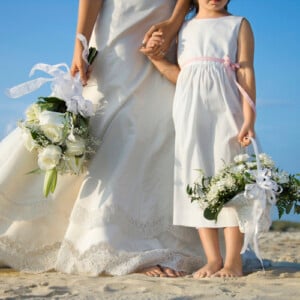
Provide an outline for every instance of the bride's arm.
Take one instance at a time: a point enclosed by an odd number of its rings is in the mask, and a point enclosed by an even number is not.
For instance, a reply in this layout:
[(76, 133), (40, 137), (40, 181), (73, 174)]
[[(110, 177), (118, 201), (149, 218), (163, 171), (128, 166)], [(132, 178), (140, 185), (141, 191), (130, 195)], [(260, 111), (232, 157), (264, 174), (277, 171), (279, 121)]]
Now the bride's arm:
[[(77, 28), (76, 33), (80, 33), (84, 35), (88, 41), (89, 41), (98, 15), (100, 11), (102, 6), (103, 0), (80, 0), (79, 3), (78, 13)], [(83, 47), (80, 41), (76, 37), (74, 48), (73, 59), (71, 67), (71, 73), (73, 77), (79, 71), (81, 79), (83, 85), (85, 85), (88, 79), (90, 69), (86, 70), (86, 64), (82, 58)]]
[(144, 54), (153, 56), (154, 57), (159, 57), (163, 56), (168, 49), (173, 39), (175, 38), (178, 31), (183, 22), (186, 15), (190, 7), (191, 1), (189, 0), (178, 0), (172, 14), (170, 18), (164, 21), (159, 23), (152, 26), (144, 36), (143, 45), (147, 43), (152, 34), (156, 31), (161, 31), (163, 35), (162, 36), (164, 40), (163, 44), (159, 47), (152, 49), (147, 49), (141, 48), (141, 50)]

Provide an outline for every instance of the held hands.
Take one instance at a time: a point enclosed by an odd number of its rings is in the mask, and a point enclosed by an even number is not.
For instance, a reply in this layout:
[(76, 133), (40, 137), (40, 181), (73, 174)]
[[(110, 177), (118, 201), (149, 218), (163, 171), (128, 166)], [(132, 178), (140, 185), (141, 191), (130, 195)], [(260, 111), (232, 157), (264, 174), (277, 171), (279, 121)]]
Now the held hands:
[[(174, 31), (174, 26), (171, 21), (167, 20), (167, 21), (162, 22), (152, 26), (145, 35), (142, 43), (142, 47), (140, 49), (141, 52), (150, 57), (154, 59), (159, 59), (165, 56), (170, 46), (170, 45), (176, 34), (176, 28)], [(151, 47), (148, 43), (153, 36), (159, 37), (160, 35), (160, 41), (156, 41), (156, 44), (152, 44), (152, 46)]]
[(142, 49), (141, 47), (140, 51), (151, 59), (160, 59), (164, 57), (165, 53), (165, 52), (161, 50), (161, 48), (164, 42), (163, 35), (164, 34), (160, 31), (156, 31), (152, 33), (151, 37), (144, 43)]
[(238, 142), (242, 145), (240, 146), (245, 147), (251, 144), (251, 139), (250, 141), (249, 137), (255, 138), (255, 132), (254, 127), (252, 124), (244, 122), (244, 123), (238, 135)]

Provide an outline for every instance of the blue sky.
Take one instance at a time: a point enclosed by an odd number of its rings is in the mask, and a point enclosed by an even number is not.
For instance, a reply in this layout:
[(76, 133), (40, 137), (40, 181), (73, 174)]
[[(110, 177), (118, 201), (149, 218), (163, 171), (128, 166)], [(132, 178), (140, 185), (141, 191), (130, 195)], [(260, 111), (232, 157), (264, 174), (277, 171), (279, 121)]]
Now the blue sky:
[[(279, 0), (232, 0), (229, 7), (231, 13), (247, 17), (253, 28), (256, 43), (255, 62), (257, 89), (257, 105), (258, 113), (256, 129), (264, 151), (272, 156), (280, 168), (292, 173), (300, 173), (300, 161), (299, 157), (300, 139), (299, 129), (300, 109), (299, 95), (300, 81), (299, 71), (300, 67), (300, 1), (296, 0), (283, 1)], [(49, 95), (49, 87), (44, 87), (38, 91), (18, 99), (8, 99), (4, 93), (5, 89), (25, 81), (29, 80), (28, 74), (33, 65), (40, 62), (54, 64), (62, 62), (71, 63), (75, 34), (78, 0), (16, 0), (1, 2), (0, 19), (0, 34), (1, 38), (0, 51), (0, 139), (15, 127), (17, 120), (22, 119), (25, 108), (39, 96)], [(288, 219), (299, 220), (300, 216), (289, 216)]]

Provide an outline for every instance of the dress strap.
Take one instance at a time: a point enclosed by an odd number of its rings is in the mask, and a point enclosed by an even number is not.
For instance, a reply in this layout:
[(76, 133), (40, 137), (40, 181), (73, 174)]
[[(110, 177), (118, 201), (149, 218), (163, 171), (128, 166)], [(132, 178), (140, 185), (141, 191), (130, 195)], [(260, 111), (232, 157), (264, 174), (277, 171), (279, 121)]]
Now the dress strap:
[(229, 77), (230, 78), (231, 78), (239, 90), (240, 92), (245, 98), (255, 113), (256, 109), (254, 101), (253, 101), (245, 90), (237, 81), (234, 75), (234, 72), (241, 66), (237, 63), (234, 63), (231, 61), (229, 56), (225, 56), (224, 58), (220, 58), (210, 57), (202, 56), (204, 57), (197, 57), (190, 59), (183, 63), (184, 64), (180, 67), (183, 68), (195, 62), (202, 61), (208, 61), (215, 62), (223, 64)]

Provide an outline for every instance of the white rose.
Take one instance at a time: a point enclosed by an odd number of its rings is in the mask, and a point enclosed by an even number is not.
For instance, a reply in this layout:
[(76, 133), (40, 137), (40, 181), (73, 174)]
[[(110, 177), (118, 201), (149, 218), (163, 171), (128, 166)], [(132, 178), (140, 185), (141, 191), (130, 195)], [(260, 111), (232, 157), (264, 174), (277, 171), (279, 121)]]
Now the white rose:
[(76, 156), (80, 156), (84, 154), (86, 148), (85, 141), (84, 139), (79, 136), (76, 135), (72, 137), (72, 141), (68, 139), (67, 138), (66, 143), (67, 148), (66, 150), (66, 154)]
[(40, 169), (45, 170), (50, 170), (56, 167), (59, 163), (61, 156), (62, 152), (60, 147), (58, 146), (53, 145), (49, 145), (40, 152), (38, 156), (38, 164)]
[(66, 114), (49, 111), (45, 111), (41, 112), (39, 116), (39, 120), (41, 127), (42, 130), (45, 135), (51, 142), (56, 143), (61, 143), (63, 139), (63, 133), (64, 125), (66, 121), (65, 119), (65, 115)]
[(65, 122), (66, 122), (64, 113), (60, 113), (46, 110), (44, 111), (42, 111), (39, 116), (39, 121), (40, 125), (54, 125), (58, 127), (64, 127)]
[(25, 115), (26, 113), (26, 118), (28, 122), (34, 122), (34, 123), (38, 122), (40, 113), (41, 113), (41, 109), (39, 105), (35, 103), (35, 104), (30, 105), (27, 109)]
[(29, 130), (28, 129), (24, 129), (22, 133), (22, 137), (24, 142), (24, 145), (27, 150), (31, 152), (34, 148), (36, 148), (37, 145), (35, 143)]
[(63, 138), (63, 128), (55, 126), (56, 125), (42, 125), (41, 128), (46, 137), (52, 142), (58, 144), (62, 142)]

